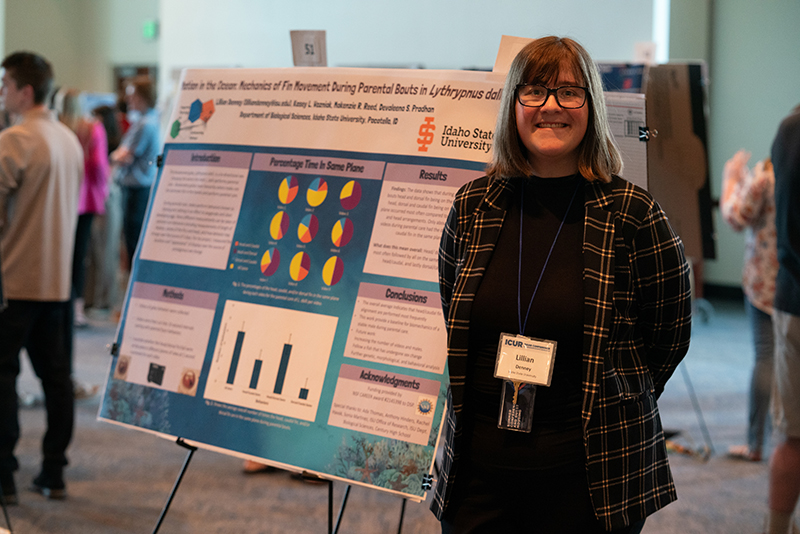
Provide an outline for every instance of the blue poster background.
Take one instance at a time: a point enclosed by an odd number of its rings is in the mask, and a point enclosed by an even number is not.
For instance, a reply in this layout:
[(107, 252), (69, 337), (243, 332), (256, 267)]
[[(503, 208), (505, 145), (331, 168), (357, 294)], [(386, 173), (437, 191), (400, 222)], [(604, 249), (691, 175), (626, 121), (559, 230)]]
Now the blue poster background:
[[(258, 244), (257, 261), (269, 250), (280, 252), (281, 268), (266, 278), (257, 265), (245, 271), (234, 268), (212, 269), (135, 258), (116, 346), (124, 341), (131, 289), (135, 281), (219, 294), (196, 395), (186, 395), (114, 378), (119, 353), (114, 355), (99, 418), (179, 438), (222, 450), (260, 458), (277, 465), (314, 472), (420, 498), (424, 497), (423, 477), (432, 467), (447, 385), (447, 370), (441, 374), (370, 362), (369, 368), (437, 381), (441, 385), (427, 444), (421, 445), (333, 426), (327, 424), (339, 370), (343, 363), (366, 365), (363, 361), (343, 356), (360, 283), (366, 282), (399, 286), (415, 290), (438, 292), (437, 283), (369, 274), (362, 271), (384, 181), (377, 179), (357, 180), (362, 195), (357, 205), (346, 211), (338, 200), (341, 189), (353, 179), (334, 175), (249, 170), (230, 254), (230, 267), (234, 267), (238, 257), (237, 243)], [(233, 300), (338, 317), (315, 421), (304, 421), (203, 398), (226, 303)], [(456, 160), (377, 154), (246, 146), (167, 143), (164, 160), (175, 150), (285, 154), (297, 157), (344, 158), (473, 170), (480, 170), (484, 164)], [(297, 225), (311, 213), (318, 219), (317, 236), (301, 250), (310, 256), (309, 277), (299, 282), (293, 282), (286, 267), (298, 249)], [(250, 285), (276, 288), (295, 287), (335, 297), (318, 303), (286, 302), (244, 291)], [(332, 255), (338, 255), (344, 267), (341, 279), (330, 287), (321, 280), (322, 264)], [(331, 241), (331, 227), (346, 216), (355, 228), (350, 243), (336, 248)], [(328, 187), (328, 196), (322, 204), (310, 211), (303, 195), (320, 184), (322, 179)], [(283, 203), (278, 195), (282, 181), (293, 176), (297, 184), (297, 197), (292, 203)], [(271, 222), (281, 211), (290, 221), (286, 235), (276, 240), (270, 234)], [(143, 235), (148, 232), (153, 201), (165, 168), (161, 169), (152, 193)]]

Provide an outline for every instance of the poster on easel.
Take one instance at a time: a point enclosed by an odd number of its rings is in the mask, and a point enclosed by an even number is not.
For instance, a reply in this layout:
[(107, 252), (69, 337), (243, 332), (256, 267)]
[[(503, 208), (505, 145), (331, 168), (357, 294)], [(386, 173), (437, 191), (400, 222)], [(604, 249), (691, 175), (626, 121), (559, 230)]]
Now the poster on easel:
[(482, 174), (490, 153), (503, 76), (483, 72), (316, 68), (184, 70), (168, 126), (162, 164), (151, 194), (143, 232), (137, 248), (99, 416), (103, 420), (288, 469), (388, 491), (419, 502), (425, 498), (423, 479), (432, 469), (448, 383), (445, 328), (438, 288), (438, 243), (456, 190)]

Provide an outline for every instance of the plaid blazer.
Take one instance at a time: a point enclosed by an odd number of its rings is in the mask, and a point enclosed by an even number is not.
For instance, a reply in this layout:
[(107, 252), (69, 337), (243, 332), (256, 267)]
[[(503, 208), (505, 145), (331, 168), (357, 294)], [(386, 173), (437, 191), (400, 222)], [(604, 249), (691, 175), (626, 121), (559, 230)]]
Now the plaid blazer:
[[(656, 399), (687, 351), (690, 337), (691, 313), (689, 270), (680, 240), (672, 230), (662, 209), (646, 191), (616, 176), (611, 183), (588, 182), (584, 195), (585, 217), (583, 250), (585, 307), (583, 343), (582, 415), (588, 485), (596, 514), (609, 531), (639, 521), (677, 498), (669, 466)], [(508, 180), (484, 177), (465, 185), (457, 193), (441, 238), (439, 257), (440, 290), (447, 327), (449, 372), (448, 411), (443, 429), (444, 457), (431, 508), (439, 519), (446, 513), (453, 484), (456, 479), (463, 425), (461, 419), (466, 376), (471, 306), (498, 238), (513, 191)]]

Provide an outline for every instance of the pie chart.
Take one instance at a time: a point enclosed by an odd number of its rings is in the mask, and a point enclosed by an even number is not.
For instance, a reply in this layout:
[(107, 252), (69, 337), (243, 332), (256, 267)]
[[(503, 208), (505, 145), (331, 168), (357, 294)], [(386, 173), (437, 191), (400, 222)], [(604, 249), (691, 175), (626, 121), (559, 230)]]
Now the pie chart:
[(353, 223), (346, 217), (337, 221), (334, 226), (331, 233), (331, 239), (335, 247), (342, 247), (348, 244), (353, 235), (354, 229)]
[(277, 270), (280, 264), (280, 255), (278, 250), (274, 248), (270, 248), (263, 254), (261, 261), (261, 270), (264, 276), (272, 276)]
[(289, 269), (291, 278), (295, 281), (301, 281), (307, 276), (310, 268), (310, 258), (305, 252), (298, 252), (293, 258), (290, 264), (290, 268)]
[(318, 206), (324, 202), (328, 192), (328, 184), (321, 178), (316, 178), (309, 187), (307, 191), (307, 202), (312, 207)]
[(281, 203), (288, 204), (294, 200), (298, 192), (299, 187), (297, 179), (291, 175), (284, 178), (279, 187), (278, 196)]
[(340, 194), (340, 202), (343, 208), (348, 211), (354, 209), (359, 204), (361, 197), (361, 187), (359, 183), (355, 181), (349, 181), (344, 186)]
[(288, 214), (280, 210), (273, 218), (270, 225), (270, 235), (275, 240), (281, 240), (289, 228), (289, 218)]
[(322, 276), (324, 283), (329, 286), (336, 285), (342, 278), (344, 267), (342, 260), (339, 257), (333, 256), (327, 260), (323, 267)]
[(315, 215), (309, 214), (303, 218), (298, 227), (298, 238), (303, 243), (308, 243), (312, 241), (316, 235), (319, 227), (318, 219)]

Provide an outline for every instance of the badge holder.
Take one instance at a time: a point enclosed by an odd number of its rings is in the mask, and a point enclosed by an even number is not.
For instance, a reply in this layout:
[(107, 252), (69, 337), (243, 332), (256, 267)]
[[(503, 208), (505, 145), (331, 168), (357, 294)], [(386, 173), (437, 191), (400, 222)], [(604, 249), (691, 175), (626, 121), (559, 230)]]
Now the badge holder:
[(501, 334), (494, 376), (503, 379), (498, 428), (502, 429), (529, 433), (532, 428), (533, 412), (537, 386), (550, 386), (556, 349), (556, 341), (536, 339), (518, 335)]
[(498, 428), (502, 429), (529, 433), (532, 429), (533, 411), (537, 385), (514, 381), (503, 380), (500, 410), (498, 422)]

